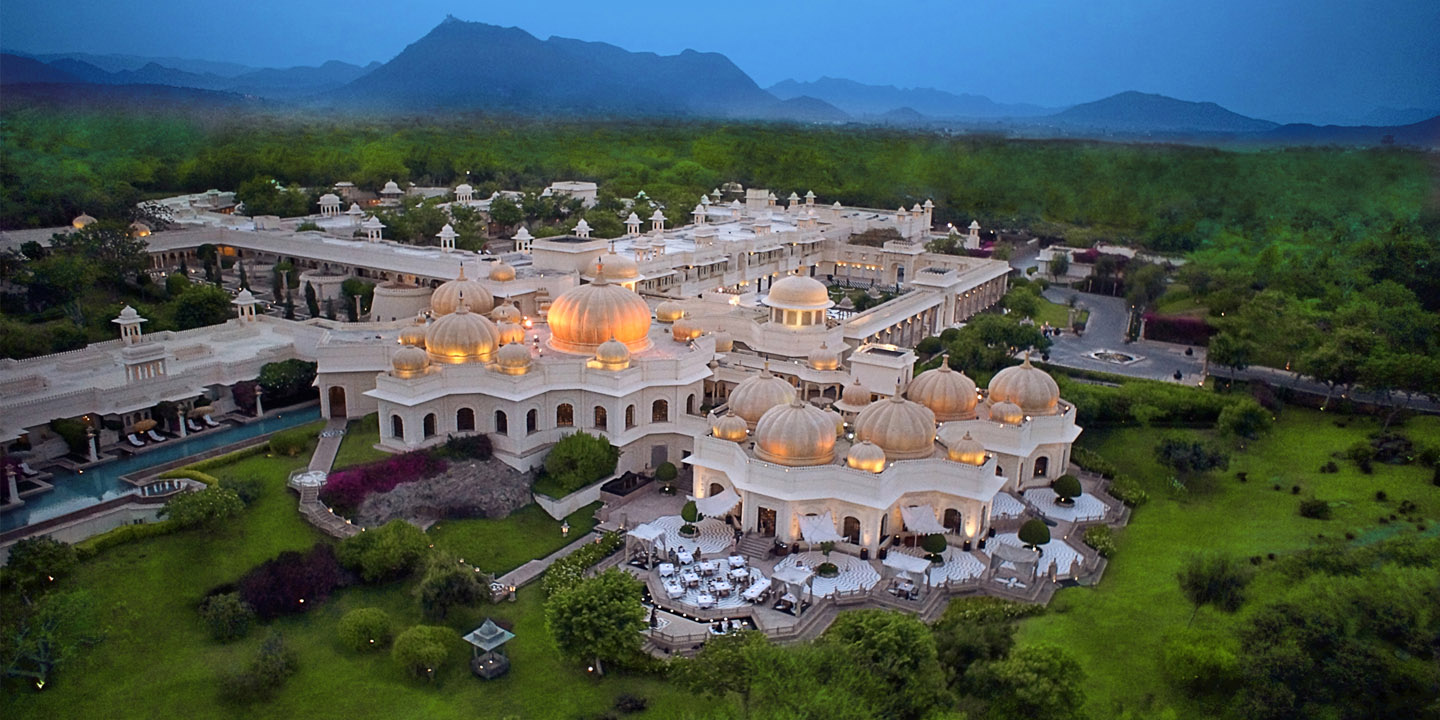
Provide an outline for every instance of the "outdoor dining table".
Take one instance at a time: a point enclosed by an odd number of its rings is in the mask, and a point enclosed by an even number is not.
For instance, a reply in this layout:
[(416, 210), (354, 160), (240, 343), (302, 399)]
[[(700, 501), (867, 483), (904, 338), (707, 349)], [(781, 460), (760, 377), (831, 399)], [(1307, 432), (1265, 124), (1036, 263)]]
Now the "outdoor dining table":
[(715, 606), (715, 597), (709, 593), (701, 593), (697, 599), (697, 603), (700, 608), (705, 609)]
[(771, 584), (768, 579), (762, 577), (749, 587), (742, 595), (745, 600), (753, 602), (757, 600), (767, 592)]
[(694, 562), (694, 557), (692, 552), (687, 549), (679, 549), (677, 552), (677, 557), (680, 563), (684, 565), (688, 565)]
[(676, 571), (675, 565), (667, 562), (659, 564), (658, 570), (661, 577), (668, 577), (674, 575)]
[(733, 589), (731, 583), (725, 580), (718, 580), (712, 584), (711, 588), (719, 597), (727, 597)]
[(730, 555), (728, 558), (728, 563), (731, 568), (744, 568), (747, 563), (746, 558), (740, 555)]
[(713, 575), (716, 570), (716, 564), (712, 561), (706, 560), (701, 562), (700, 562), (698, 566), (700, 574), (706, 576)]
[(674, 581), (665, 583), (665, 589), (668, 597), (672, 599), (676, 599), (683, 596), (686, 592), (684, 588), (680, 583)]
[(730, 570), (729, 577), (737, 581), (743, 580), (749, 576), (749, 572), (748, 568), (741, 567)]
[(699, 586), (700, 578), (694, 571), (686, 570), (681, 574), (681, 578), (687, 587), (694, 587)]

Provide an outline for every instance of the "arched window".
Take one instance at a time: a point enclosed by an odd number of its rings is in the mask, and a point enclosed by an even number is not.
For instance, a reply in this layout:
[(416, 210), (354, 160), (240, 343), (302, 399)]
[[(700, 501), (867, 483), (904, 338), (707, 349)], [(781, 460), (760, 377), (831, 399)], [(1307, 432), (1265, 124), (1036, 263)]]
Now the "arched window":
[(1048, 457), (1043, 456), (1036, 459), (1034, 467), (1034, 476), (1038, 477), (1042, 477), (1046, 476), (1048, 469)]
[(424, 416), (422, 424), (423, 437), (428, 438), (435, 436), (437, 429), (437, 419), (435, 413), (431, 413)]
[(635, 405), (630, 405), (626, 407), (625, 414), (625, 425), (626, 429), (631, 429), (636, 426), (635, 415)]
[(557, 404), (555, 415), (555, 423), (557, 427), (572, 427), (574, 423), (573, 405), (567, 403)]
[(668, 403), (665, 399), (658, 399), (652, 405), (652, 422), (660, 423), (661, 422), (669, 422)]
[(536, 432), (538, 428), (538, 412), (536, 409), (532, 409), (527, 412), (526, 419), (526, 430), (527, 434)]
[(508, 434), (508, 417), (504, 411), (497, 410), (495, 413), (495, 432), (498, 434), (504, 435)]
[(391, 437), (394, 438), (404, 440), (404, 428), (403, 419), (398, 415), (392, 415), (391, 422)]
[(693, 415), (697, 415), (696, 399), (696, 395), (693, 393), (687, 396), (686, 409), (687, 414)]
[(995, 475), (998, 476), (1003, 476), (1003, 471), (1001, 467), (997, 464), (995, 470)]
[(604, 431), (608, 429), (608, 422), (607, 411), (605, 407), (597, 405), (593, 410), (593, 428)]
[(469, 408), (462, 408), (457, 411), (456, 418), (456, 425), (457, 431), (464, 432), (475, 430), (475, 413), (473, 409)]
[(719, 494), (723, 492), (725, 488), (722, 484), (718, 483), (711, 483), (708, 492), (708, 496), (712, 497)]
[(842, 522), (843, 530), (842, 535), (847, 542), (858, 545), (860, 544), (861, 527), (860, 522), (855, 516), (845, 516)]
[(948, 530), (955, 532), (959, 532), (961, 528), (961, 515), (957, 508), (947, 508), (944, 513), (942, 525)]

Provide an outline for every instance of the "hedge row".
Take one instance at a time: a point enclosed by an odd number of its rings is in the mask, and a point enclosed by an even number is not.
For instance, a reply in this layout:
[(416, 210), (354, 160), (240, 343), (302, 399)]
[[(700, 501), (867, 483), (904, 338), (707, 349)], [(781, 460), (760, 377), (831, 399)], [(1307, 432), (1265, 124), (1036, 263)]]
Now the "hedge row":
[(187, 479), (203, 483), (209, 487), (215, 487), (220, 484), (220, 480), (214, 476), (196, 469), (194, 465), (170, 470), (160, 474), (158, 477), (162, 479)]
[(1071, 449), (1071, 461), (1089, 471), (1111, 478), (1111, 484), (1109, 492), (1112, 496), (1133, 507), (1144, 503), (1148, 498), (1148, 493), (1133, 479), (1120, 473), (1118, 468), (1097, 453), (1086, 448), (1076, 446)]
[(202, 471), (233, 463), (243, 459), (268, 452), (268, 443), (261, 443), (229, 453), (211, 458), (187, 465), (186, 469)]
[(88, 559), (107, 549), (136, 540), (170, 534), (182, 529), (171, 520), (148, 523), (123, 525), (76, 543), (74, 547), (78, 556), (83, 559)]
[(618, 532), (610, 532), (601, 537), (598, 542), (587, 544), (569, 555), (554, 562), (546, 572), (542, 581), (542, 588), (545, 595), (549, 597), (573, 587), (580, 582), (585, 571), (622, 548), (624, 544), (624, 535)]

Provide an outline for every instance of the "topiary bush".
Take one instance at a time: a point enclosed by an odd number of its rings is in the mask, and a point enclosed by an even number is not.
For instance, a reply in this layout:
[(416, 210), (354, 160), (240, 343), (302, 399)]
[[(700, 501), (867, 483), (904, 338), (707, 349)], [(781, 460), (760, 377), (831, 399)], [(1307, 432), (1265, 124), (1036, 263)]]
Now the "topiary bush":
[(445, 553), (437, 553), (431, 559), (425, 574), (415, 591), (420, 601), (424, 616), (428, 619), (443, 620), (454, 607), (475, 605), (489, 598), (488, 589), (489, 577), (476, 572), (474, 568), (460, 564), (458, 560)]
[(253, 608), (242, 600), (238, 593), (230, 592), (210, 596), (200, 604), (199, 613), (213, 639), (222, 642), (228, 642), (247, 636), (256, 617)]
[(433, 680), (437, 671), (444, 665), (458, 636), (454, 631), (446, 627), (418, 625), (406, 630), (395, 638), (391, 656), (409, 676), (420, 679)]
[(341, 641), (345, 646), (358, 652), (367, 652), (382, 649), (390, 644), (392, 637), (392, 621), (386, 612), (378, 608), (360, 608), (346, 613), (340, 620), (337, 626), (337, 631)]
[(654, 477), (658, 482), (667, 483), (674, 481), (678, 475), (678, 471), (676, 467), (673, 463), (667, 461), (659, 465), (654, 472)]
[(944, 535), (937, 533), (932, 533), (921, 538), (921, 547), (927, 552), (931, 554), (936, 554), (943, 553), (948, 544)]
[(1072, 474), (1064, 474), (1058, 478), (1053, 482), (1051, 487), (1060, 499), (1069, 503), (1073, 503), (1073, 499), (1080, 496), (1083, 491), (1082, 485), (1077, 477)]
[(389, 522), (379, 528), (352, 536), (341, 541), (338, 546), (337, 557), (342, 565), (359, 573), (365, 582), (380, 582), (398, 578), (410, 573), (425, 555), (429, 544), (427, 536), (420, 530), (405, 520), (396, 519)]
[(696, 523), (701, 517), (697, 505), (694, 501), (688, 501), (682, 508), (680, 514), (683, 520), (687, 523)]
[(1023, 524), (1019, 531), (1018, 538), (1029, 546), (1037, 546), (1047, 544), (1051, 538), (1048, 526), (1038, 518), (1033, 518)]

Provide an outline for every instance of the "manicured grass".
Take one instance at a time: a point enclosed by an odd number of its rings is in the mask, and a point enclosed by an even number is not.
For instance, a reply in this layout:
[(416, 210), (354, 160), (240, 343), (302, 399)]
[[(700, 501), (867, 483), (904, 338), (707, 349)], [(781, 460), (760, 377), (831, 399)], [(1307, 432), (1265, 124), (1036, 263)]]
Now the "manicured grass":
[(1068, 306), (1051, 302), (1041, 298), (1038, 311), (1032, 320), (1041, 325), (1048, 323), (1053, 327), (1069, 328), (1069, 310)]
[(348, 424), (346, 434), (343, 438), (332, 468), (337, 469), (365, 463), (388, 457), (389, 453), (373, 448), (379, 441), (378, 414), (373, 413)]
[(1156, 303), (1156, 312), (1165, 315), (1183, 315), (1195, 317), (1204, 317), (1209, 310), (1204, 306), (1199, 304), (1188, 287), (1182, 284), (1174, 284), (1169, 287)]
[(594, 503), (577, 511), (565, 519), (571, 528), (568, 537), (561, 534), (561, 522), (553, 519), (537, 504), (528, 505), (502, 520), (473, 519), (459, 520), (444, 520), (431, 527), (428, 532), (436, 547), (444, 549), (492, 574), (503, 574), (534, 558), (544, 557), (560, 549), (591, 530), (597, 524), (594, 515), (600, 503)]
[[(1135, 511), (1129, 526), (1117, 534), (1118, 549), (1098, 587), (1063, 589), (1056, 594), (1047, 614), (1023, 622), (1017, 639), (1021, 643), (1050, 642), (1064, 647), (1079, 659), (1087, 674), (1088, 709), (1093, 717), (1107, 717), (1129, 708), (1144, 718), (1172, 706), (1185, 718), (1207, 717), (1206, 713), (1167, 686), (1159, 669), (1159, 655), (1166, 633), (1185, 626), (1192, 609), (1179, 591), (1175, 576), (1189, 553), (1220, 550), (1243, 558), (1302, 550), (1320, 534), (1341, 539), (1350, 530), (1362, 541), (1392, 532), (1414, 532), (1413, 526), (1381, 525), (1378, 520), (1406, 499), (1416, 502), (1432, 533), (1440, 516), (1440, 495), (1430, 483), (1431, 470), (1415, 466), (1375, 465), (1374, 475), (1363, 475), (1353, 463), (1338, 459), (1339, 473), (1319, 474), (1320, 465), (1379, 427), (1375, 420), (1289, 408), (1269, 436), (1232, 455), (1230, 468), (1182, 496), (1169, 489), (1169, 473), (1154, 461), (1153, 446), (1168, 433), (1207, 437), (1209, 432), (1150, 429), (1086, 431), (1081, 444), (1096, 450), (1145, 484), (1152, 500)], [(1205, 607), (1194, 620), (1197, 628), (1224, 629), (1244, 620), (1246, 609), (1232, 617)], [(1301, 518), (1297, 511), (1301, 498), (1316, 497), (1332, 502), (1333, 518), (1323, 521)], [(1414, 440), (1440, 437), (1440, 418), (1414, 418), (1404, 430)], [(1274, 595), (1276, 585), (1262, 577), (1249, 591), (1248, 609)], [(1376, 490), (1386, 491), (1388, 501), (1375, 501)], [(1245, 484), (1235, 478), (1242, 470), (1249, 475)], [(1295, 484), (1302, 488), (1298, 497), (1290, 491)]]

